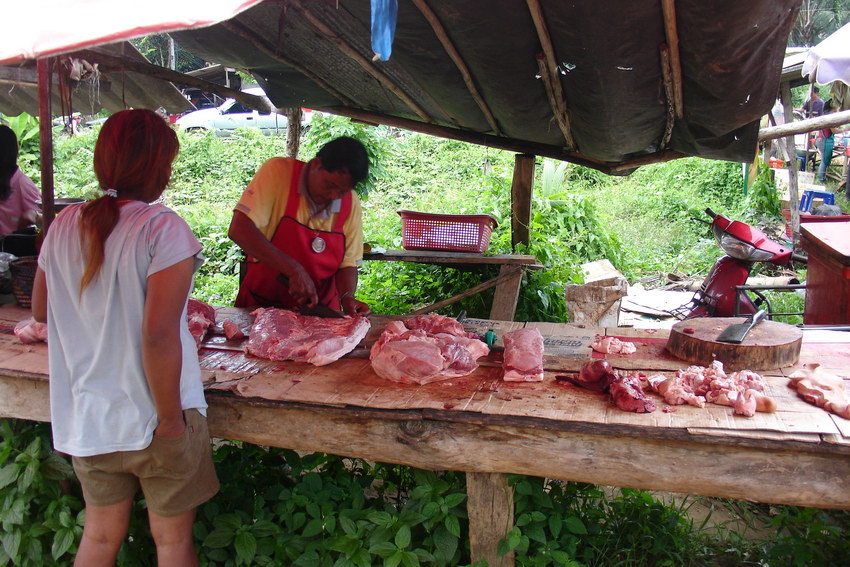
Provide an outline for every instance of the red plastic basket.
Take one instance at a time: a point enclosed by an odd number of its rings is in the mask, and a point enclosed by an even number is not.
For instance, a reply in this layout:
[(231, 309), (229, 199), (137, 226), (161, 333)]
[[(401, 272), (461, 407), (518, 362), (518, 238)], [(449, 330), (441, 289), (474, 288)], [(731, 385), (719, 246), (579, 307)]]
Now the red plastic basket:
[(424, 213), (406, 210), (399, 210), (402, 221), (403, 248), (409, 250), (431, 250), (482, 253), (489, 247), (492, 230), (498, 225), (492, 216), (484, 214), (472, 215), (459, 215)]

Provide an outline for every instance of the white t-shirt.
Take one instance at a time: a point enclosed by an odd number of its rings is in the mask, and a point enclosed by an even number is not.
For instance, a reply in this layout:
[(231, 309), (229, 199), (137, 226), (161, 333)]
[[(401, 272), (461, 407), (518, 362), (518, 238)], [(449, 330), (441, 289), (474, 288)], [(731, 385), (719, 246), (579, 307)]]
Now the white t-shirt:
[(38, 211), (39, 207), (36, 202), (41, 196), (37, 186), (18, 168), (10, 179), (10, 194), (6, 201), (0, 201), (0, 234), (5, 235), (18, 230), (19, 219), (29, 211)]
[[(85, 265), (83, 257), (78, 220), (82, 205), (71, 206), (62, 211), (51, 226), (39, 256), (39, 266), (45, 271), (48, 291), (48, 342), (51, 415), (55, 449), (76, 456), (89, 456), (118, 451), (139, 450), (149, 446), (158, 420), (143, 368), (141, 352), (141, 332), (148, 276), (194, 256), (196, 269), (202, 264), (200, 244), (182, 218), (165, 206), (131, 201), (122, 206), (119, 221), (105, 243), (105, 258), (101, 271), (80, 295), (80, 282)], [(198, 408), (202, 411), (206, 409), (196, 344), (189, 332), (184, 305), (180, 334), (183, 351), (180, 390), (183, 409)]]

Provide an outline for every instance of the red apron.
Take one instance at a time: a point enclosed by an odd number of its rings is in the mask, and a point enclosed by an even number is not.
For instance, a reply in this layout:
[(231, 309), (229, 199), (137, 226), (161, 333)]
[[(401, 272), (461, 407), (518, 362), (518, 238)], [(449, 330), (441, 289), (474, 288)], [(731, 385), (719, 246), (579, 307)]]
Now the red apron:
[[(296, 219), (301, 197), (298, 192), (298, 188), (301, 172), (305, 164), (299, 162), (293, 168), (288, 200), (285, 212), (276, 229), (270, 243), (301, 264), (312, 279), (316, 287), (319, 302), (339, 310), (339, 301), (334, 277), (344, 257), (345, 249), (345, 238), (343, 227), (351, 212), (352, 197), (350, 192), (342, 196), (341, 207), (330, 232), (313, 229), (300, 223)], [(270, 266), (249, 258), (245, 277), (241, 284), (235, 303), (236, 307), (294, 307), (299, 304), (290, 295), (287, 287), (277, 279), (280, 273)], [(312, 245), (318, 237), (325, 241), (324, 251), (315, 252)]]

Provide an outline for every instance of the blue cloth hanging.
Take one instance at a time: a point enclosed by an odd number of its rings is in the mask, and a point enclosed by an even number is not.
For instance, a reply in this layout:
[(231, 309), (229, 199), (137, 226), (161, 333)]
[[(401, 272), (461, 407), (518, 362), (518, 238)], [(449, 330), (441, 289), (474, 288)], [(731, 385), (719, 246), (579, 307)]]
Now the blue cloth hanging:
[(371, 28), (372, 50), (380, 60), (386, 61), (390, 58), (396, 25), (398, 4), (397, 6), (397, 0), (371, 0)]

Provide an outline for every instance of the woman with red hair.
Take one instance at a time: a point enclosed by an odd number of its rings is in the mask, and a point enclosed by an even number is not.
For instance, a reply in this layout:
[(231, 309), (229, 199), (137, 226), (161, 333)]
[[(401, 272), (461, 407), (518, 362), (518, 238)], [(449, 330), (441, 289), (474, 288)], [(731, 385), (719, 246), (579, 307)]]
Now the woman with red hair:
[(194, 273), (201, 263), (201, 246), (184, 220), (166, 206), (154, 203), (164, 191), (180, 146), (175, 133), (158, 114), (148, 110), (125, 110), (110, 117), (101, 129), (94, 152), (94, 170), (105, 195), (85, 204), (66, 207), (53, 222), (42, 246), (32, 299), (34, 318), (48, 324), (51, 416), (55, 448), (72, 456), (73, 467), (81, 483), (86, 504), (86, 522), (75, 565), (113, 565), (127, 531), (133, 499), (140, 487), (144, 493), (159, 566), (185, 566), (198, 565), (191, 532), (196, 508), (218, 491), (205, 415), (206, 409), (195, 342), (188, 330), (186, 308)]

